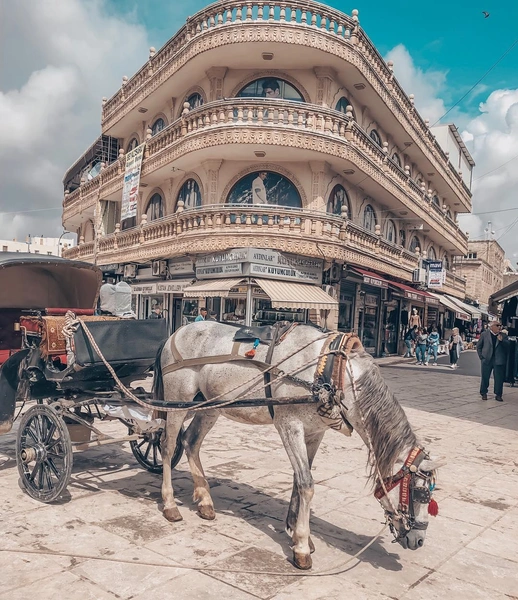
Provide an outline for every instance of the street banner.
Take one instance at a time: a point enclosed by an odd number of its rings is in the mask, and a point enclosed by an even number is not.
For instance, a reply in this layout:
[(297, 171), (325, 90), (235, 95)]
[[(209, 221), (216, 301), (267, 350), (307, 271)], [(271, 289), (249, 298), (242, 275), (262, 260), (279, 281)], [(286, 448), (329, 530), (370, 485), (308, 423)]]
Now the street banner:
[(136, 217), (137, 213), (138, 194), (142, 161), (144, 152), (145, 142), (127, 153), (123, 186), (121, 210), (121, 221), (129, 218)]
[(428, 288), (442, 288), (445, 281), (446, 273), (443, 267), (442, 261), (433, 260), (429, 260), (428, 263), (428, 283), (427, 281)]

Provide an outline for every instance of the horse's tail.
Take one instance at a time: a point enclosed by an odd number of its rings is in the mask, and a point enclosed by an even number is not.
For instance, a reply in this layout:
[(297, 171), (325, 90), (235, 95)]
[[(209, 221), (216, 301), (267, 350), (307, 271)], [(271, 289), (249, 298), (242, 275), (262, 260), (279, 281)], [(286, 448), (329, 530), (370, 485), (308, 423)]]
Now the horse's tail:
[(161, 357), (165, 344), (167, 340), (160, 345), (156, 357), (154, 364), (154, 371), (153, 384), (152, 388), (154, 400), (164, 400), (164, 390), (162, 372), (161, 361)]

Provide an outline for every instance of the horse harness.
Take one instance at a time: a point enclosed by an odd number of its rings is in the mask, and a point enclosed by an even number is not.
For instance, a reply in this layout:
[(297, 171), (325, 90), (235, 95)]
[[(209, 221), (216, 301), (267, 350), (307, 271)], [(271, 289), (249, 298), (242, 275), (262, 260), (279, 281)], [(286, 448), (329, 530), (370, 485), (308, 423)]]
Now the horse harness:
[[(421, 462), (429, 457), (421, 447), (415, 446), (411, 450), (400, 470), (394, 475), (384, 480), (377, 486), (374, 495), (379, 502), (389, 492), (399, 485), (399, 503), (395, 512), (384, 508), (391, 531), (395, 538), (394, 542), (398, 541), (406, 536), (411, 529), (426, 530), (428, 526), (428, 522), (417, 521), (415, 516), (414, 503), (424, 504), (428, 505), (428, 513), (435, 517), (437, 513), (437, 504), (432, 497), (432, 493), (435, 488), (435, 472), (425, 472), (420, 469)], [(405, 529), (396, 532), (393, 522), (394, 518), (401, 518)], [(417, 478), (425, 481), (423, 486), (416, 486)]]

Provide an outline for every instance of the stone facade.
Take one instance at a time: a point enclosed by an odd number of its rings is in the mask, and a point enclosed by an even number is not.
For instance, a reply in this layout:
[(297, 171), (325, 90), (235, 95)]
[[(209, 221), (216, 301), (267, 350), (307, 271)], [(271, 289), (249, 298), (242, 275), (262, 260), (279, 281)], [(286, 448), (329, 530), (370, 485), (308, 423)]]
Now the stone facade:
[(480, 241), (468, 241), (468, 253), (463, 257), (457, 257), (455, 261), (456, 274), (466, 279), (466, 297), (474, 302), (487, 305), (491, 295), (504, 287), (504, 268), (505, 254), (503, 249), (496, 240), (482, 240)]

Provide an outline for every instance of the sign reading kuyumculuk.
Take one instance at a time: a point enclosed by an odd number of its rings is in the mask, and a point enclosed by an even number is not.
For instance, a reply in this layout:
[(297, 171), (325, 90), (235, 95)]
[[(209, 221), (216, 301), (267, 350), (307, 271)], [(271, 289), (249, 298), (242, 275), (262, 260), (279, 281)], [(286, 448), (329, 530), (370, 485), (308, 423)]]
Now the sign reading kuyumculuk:
[(446, 274), (445, 270), (443, 269), (443, 265), (442, 261), (438, 260), (429, 260), (428, 263), (428, 280), (427, 284), (429, 288), (441, 288), (445, 282)]
[(138, 196), (141, 168), (145, 144), (145, 142), (127, 153), (125, 167), (122, 195), (121, 210), (121, 220), (136, 217), (137, 211)]
[[(241, 248), (226, 252), (203, 257), (196, 262), (196, 276), (205, 278), (223, 276), (231, 274), (241, 274), (247, 276), (306, 282), (321, 285), (322, 279), (323, 260), (315, 259), (295, 255), (285, 254), (274, 250), (250, 248)], [(230, 267), (239, 267), (240, 270), (230, 270)]]

